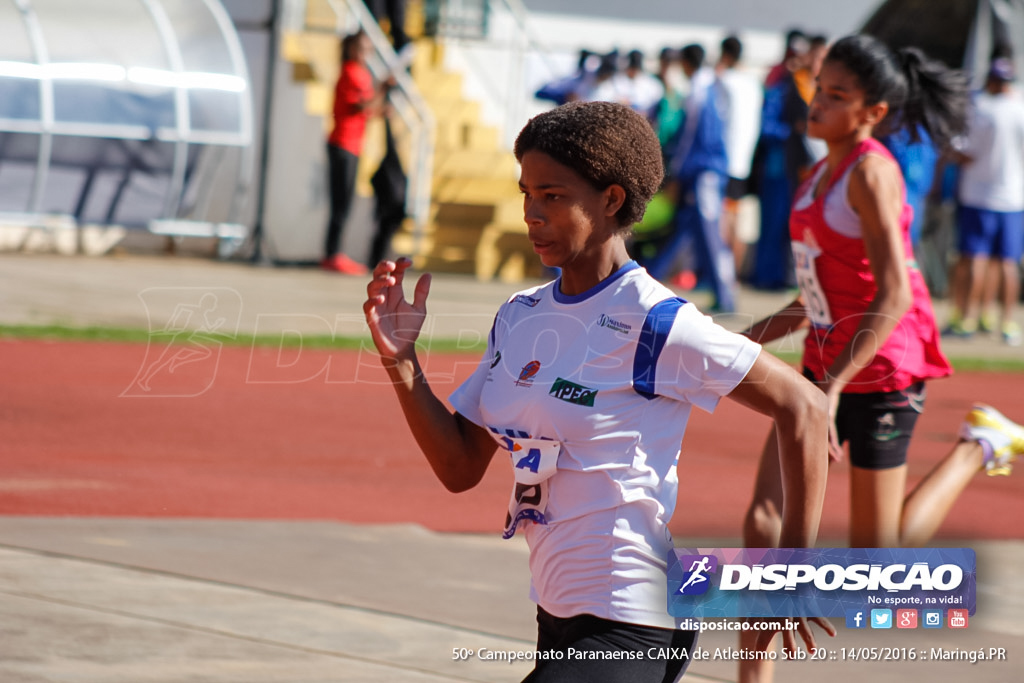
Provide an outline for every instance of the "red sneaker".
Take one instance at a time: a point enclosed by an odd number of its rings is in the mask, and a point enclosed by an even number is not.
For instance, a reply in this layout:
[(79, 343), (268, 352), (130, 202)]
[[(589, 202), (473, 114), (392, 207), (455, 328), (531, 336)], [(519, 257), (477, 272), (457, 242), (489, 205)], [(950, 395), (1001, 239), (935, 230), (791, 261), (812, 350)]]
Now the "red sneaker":
[(696, 275), (691, 271), (681, 271), (671, 279), (671, 284), (679, 289), (688, 290), (692, 290), (696, 285)]
[(338, 254), (330, 258), (324, 259), (321, 263), (321, 267), (328, 270), (345, 274), (358, 276), (367, 274), (368, 270), (366, 267), (356, 262), (344, 254)]

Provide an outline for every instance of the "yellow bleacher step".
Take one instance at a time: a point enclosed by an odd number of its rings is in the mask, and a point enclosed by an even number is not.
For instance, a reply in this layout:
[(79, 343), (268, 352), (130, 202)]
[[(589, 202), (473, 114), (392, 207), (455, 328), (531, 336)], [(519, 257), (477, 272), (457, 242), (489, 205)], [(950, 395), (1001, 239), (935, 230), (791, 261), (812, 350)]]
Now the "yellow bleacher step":
[(414, 45), (410, 67), (411, 73), (418, 78), (420, 74), (442, 68), (444, 60), (444, 47), (436, 41), (430, 38), (420, 38), (413, 41)]
[(448, 121), (439, 120), (436, 127), (436, 145), (438, 149), (452, 149), (497, 150), (501, 149), (499, 142), (499, 132), (495, 127), (472, 122)]
[(469, 225), (481, 227), (494, 221), (494, 207), (490, 205), (452, 203), (447, 202), (438, 202), (434, 206), (431, 216), (432, 222), (439, 224), (460, 225)]
[(329, 3), (317, 2), (309, 2), (305, 3), (305, 25), (311, 27), (329, 31), (335, 30), (337, 23), (337, 17), (333, 9)]
[(470, 123), (479, 124), (481, 115), (481, 105), (477, 102), (470, 101), (455, 97), (443, 97), (431, 98), (428, 94), (425, 98), (434, 115), (436, 122), (440, 125), (448, 123)]
[(518, 191), (514, 179), (503, 179), (464, 177), (434, 177), (432, 197), (434, 202), (446, 202), (460, 204), (477, 204), (492, 205), (499, 199), (507, 198)]
[(438, 149), (435, 153), (434, 173), (440, 177), (465, 176), (501, 178), (509, 178), (515, 181), (518, 177), (518, 165), (512, 155), (507, 152), (496, 150), (481, 150), (461, 148), (455, 149)]
[(309, 57), (304, 45), (304, 34), (292, 31), (286, 31), (282, 33), (280, 48), (282, 59), (291, 62), (309, 62)]
[(302, 41), (307, 57), (312, 64), (321, 83), (333, 85), (337, 78), (340, 68), (340, 38), (331, 34), (315, 33), (304, 33)]
[(431, 70), (415, 77), (418, 89), (428, 102), (444, 100), (457, 100), (462, 97), (463, 89), (463, 78), (461, 74), (438, 70)]
[(494, 214), (491, 222), (511, 226), (520, 226), (525, 233), (526, 229), (524, 218), (524, 209), (523, 198), (521, 194), (517, 194), (516, 196), (496, 201), (494, 205)]
[(311, 82), (306, 84), (305, 91), (305, 111), (309, 116), (318, 117), (323, 117), (325, 120), (325, 127), (329, 128), (332, 124), (334, 91), (332, 87), (327, 86), (319, 82)]

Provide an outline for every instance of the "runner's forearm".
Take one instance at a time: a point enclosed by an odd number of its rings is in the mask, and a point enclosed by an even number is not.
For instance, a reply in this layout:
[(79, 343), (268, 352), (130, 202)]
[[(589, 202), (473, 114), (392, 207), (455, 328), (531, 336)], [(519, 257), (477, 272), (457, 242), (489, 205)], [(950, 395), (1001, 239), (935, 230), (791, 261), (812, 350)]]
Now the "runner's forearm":
[(483, 476), (497, 445), (485, 431), (456, 414), (452, 413), (432, 391), (414, 353), (404, 357), (382, 360), (389, 375), (406, 419), (416, 441), (438, 479), (449, 491), (458, 492), (468, 490), (477, 484)]
[(764, 344), (778, 339), (807, 326), (807, 315), (802, 299), (798, 298), (783, 309), (757, 322), (741, 334), (757, 342)]
[(828, 464), (828, 404), (826, 396), (808, 382), (787, 406), (775, 416), (779, 446), (783, 493), (782, 525), (780, 539), (780, 547), (812, 547), (816, 540), (825, 491)]

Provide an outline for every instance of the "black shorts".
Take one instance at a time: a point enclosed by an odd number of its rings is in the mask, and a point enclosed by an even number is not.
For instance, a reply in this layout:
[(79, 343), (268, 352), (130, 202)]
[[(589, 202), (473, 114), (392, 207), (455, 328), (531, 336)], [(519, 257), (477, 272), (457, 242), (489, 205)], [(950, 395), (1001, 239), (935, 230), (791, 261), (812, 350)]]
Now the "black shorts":
[[(849, 441), (850, 464), (863, 469), (880, 470), (902, 466), (906, 463), (909, 444), (918, 418), (923, 410), (926, 394), (925, 382), (919, 381), (903, 389), (894, 391), (859, 394), (845, 393), (841, 395), (836, 418), (837, 435), (840, 443)], [(805, 367), (804, 375), (812, 381), (816, 380)]]
[[(533, 670), (522, 683), (623, 683), (637, 681), (656, 683), (673, 683), (681, 677), (689, 662), (688, 658), (697, 639), (697, 632), (652, 627), (607, 620), (591, 615), (580, 615), (568, 618), (555, 617), (538, 606), (538, 652), (553, 651), (562, 653), (561, 658), (538, 660)], [(575, 653), (581, 652), (608, 653), (593, 659)], [(622, 653), (622, 658), (614, 658), (616, 653)]]
[(727, 181), (725, 192), (725, 198), (732, 200), (739, 200), (748, 194), (748, 179), (735, 178), (730, 176)]

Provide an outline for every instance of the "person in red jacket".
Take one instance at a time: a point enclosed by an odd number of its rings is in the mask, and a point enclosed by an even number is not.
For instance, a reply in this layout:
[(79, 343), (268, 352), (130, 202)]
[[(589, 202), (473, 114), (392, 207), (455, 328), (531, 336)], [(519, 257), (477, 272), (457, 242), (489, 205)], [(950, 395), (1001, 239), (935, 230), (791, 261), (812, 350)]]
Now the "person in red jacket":
[(328, 222), (324, 258), (321, 265), (328, 270), (354, 275), (361, 275), (367, 272), (366, 267), (350, 258), (341, 251), (342, 232), (354, 197), (356, 177), (367, 122), (370, 116), (380, 112), (384, 105), (390, 85), (389, 81), (376, 86), (365, 62), (372, 45), (364, 32), (360, 31), (344, 37), (341, 48), (342, 60), (341, 70), (336, 84), (333, 113), (334, 126), (327, 143), (329, 170), (330, 213)]

